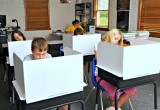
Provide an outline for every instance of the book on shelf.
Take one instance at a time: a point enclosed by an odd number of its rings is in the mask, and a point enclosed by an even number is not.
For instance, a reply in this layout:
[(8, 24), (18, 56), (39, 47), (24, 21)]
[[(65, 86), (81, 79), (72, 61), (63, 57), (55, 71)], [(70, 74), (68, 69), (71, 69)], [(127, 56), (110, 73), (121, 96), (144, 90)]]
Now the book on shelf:
[(131, 39), (136, 38), (137, 33), (122, 33), (125, 40), (126, 39)]
[(148, 31), (128, 31), (127, 33), (123, 33), (124, 40), (125, 39), (135, 39), (133, 38), (140, 39), (148, 39), (148, 38), (150, 34)]
[(132, 33), (133, 32), (133, 33), (137, 33), (137, 36), (142, 37), (149, 37), (150, 33), (148, 32), (150, 31), (128, 31)]

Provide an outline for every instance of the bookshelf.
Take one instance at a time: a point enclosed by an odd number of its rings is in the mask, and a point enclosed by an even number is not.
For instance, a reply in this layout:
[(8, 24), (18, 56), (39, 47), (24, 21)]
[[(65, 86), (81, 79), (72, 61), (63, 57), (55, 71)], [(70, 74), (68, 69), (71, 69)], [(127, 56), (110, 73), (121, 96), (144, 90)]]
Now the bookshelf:
[(117, 28), (123, 31), (128, 31), (129, 25), (129, 19), (130, 5), (130, 0), (117, 0)]
[(85, 17), (89, 19), (91, 19), (91, 3), (89, 2), (85, 2), (87, 3), (81, 3), (75, 4), (75, 19), (80, 20), (78, 21), (83, 22), (83, 18)]

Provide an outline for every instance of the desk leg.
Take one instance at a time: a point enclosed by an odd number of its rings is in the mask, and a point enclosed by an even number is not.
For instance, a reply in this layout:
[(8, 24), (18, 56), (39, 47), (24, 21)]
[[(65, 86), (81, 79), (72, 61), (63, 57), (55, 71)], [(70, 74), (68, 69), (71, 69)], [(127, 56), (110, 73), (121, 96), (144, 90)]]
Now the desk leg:
[(12, 104), (16, 103), (15, 102), (15, 90), (13, 84), (12, 85)]
[(90, 62), (88, 62), (88, 74), (90, 71)]
[(100, 78), (97, 82), (97, 86), (96, 99), (95, 110), (98, 110), (98, 102), (100, 91), (99, 87), (101, 79)]
[(80, 101), (82, 105), (82, 110), (85, 110), (85, 103), (82, 101)]
[(120, 90), (121, 89), (117, 89), (115, 93), (115, 110), (118, 110), (118, 93)]
[(21, 99), (17, 99), (16, 104), (16, 110), (26, 110), (24, 106), (25, 106), (26, 103), (25, 102), (20, 100)]
[(96, 97), (95, 110), (98, 110), (98, 102), (100, 91), (99, 87), (97, 87)]
[(157, 87), (156, 82), (153, 82), (154, 86), (154, 109), (157, 109)]
[(21, 110), (21, 108), (20, 99), (17, 99), (16, 103), (16, 107), (17, 109), (15, 110)]

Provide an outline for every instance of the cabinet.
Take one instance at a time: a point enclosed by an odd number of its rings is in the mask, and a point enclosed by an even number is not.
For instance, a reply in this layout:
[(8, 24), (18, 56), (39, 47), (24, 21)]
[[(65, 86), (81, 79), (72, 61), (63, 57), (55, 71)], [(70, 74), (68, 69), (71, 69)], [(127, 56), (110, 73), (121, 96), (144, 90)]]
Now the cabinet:
[(129, 19), (130, 5), (130, 0), (117, 0), (117, 28), (123, 31), (128, 31), (129, 25)]
[(83, 18), (85, 17), (89, 19), (91, 19), (91, 3), (89, 2), (85, 2), (87, 3), (81, 3), (75, 4), (75, 19), (80, 20), (78, 21), (83, 22)]
[(3, 53), (4, 55), (2, 44), (8, 43), (7, 42), (7, 33), (6, 29), (1, 29), (0, 27), (0, 58), (3, 58)]
[(112, 29), (117, 27), (122, 30), (127, 31), (135, 31), (137, 30), (138, 18), (139, 1), (140, 0), (110, 0), (109, 7), (110, 7), (109, 18), (109, 29)]

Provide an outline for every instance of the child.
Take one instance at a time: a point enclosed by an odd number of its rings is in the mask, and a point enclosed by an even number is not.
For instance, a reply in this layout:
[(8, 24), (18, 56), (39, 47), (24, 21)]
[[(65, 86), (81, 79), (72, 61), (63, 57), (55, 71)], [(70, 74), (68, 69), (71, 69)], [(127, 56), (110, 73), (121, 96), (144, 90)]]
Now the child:
[[(74, 31), (74, 35), (83, 35), (83, 31), (84, 32), (81, 28), (76, 28)], [(83, 67), (84, 71), (83, 69), (84, 73), (85, 73), (86, 67), (86, 57), (84, 57), (84, 62), (83, 60), (84, 64), (83, 62)], [(87, 84), (88, 84), (87, 78), (85, 74), (84, 74), (84, 79)]]
[(83, 35), (83, 30), (80, 28), (76, 28), (74, 31), (74, 35)]
[[(26, 39), (22, 32), (18, 30), (14, 30), (16, 31), (13, 31), (11, 35), (11, 39), (9, 40), (16, 41), (21, 41), (26, 40)], [(3, 58), (5, 64), (6, 62), (6, 56), (8, 56), (8, 47), (4, 47), (3, 50), (4, 55)]]
[[(107, 33), (102, 39), (102, 42), (110, 43), (112, 44), (119, 45), (123, 45), (123, 41), (122, 34), (120, 31), (121, 30), (115, 29), (113, 29)], [(115, 92), (117, 89), (117, 88), (111, 85), (107, 82), (103, 80), (100, 83), (100, 84), (105, 90), (108, 94), (110, 100), (111, 106), (105, 109), (108, 110), (115, 110), (115, 105), (114, 100), (115, 96)], [(134, 87), (132, 88), (124, 89), (123, 92), (124, 92), (123, 94), (119, 96), (118, 103), (118, 107), (119, 109), (117, 110), (121, 110), (121, 108), (120, 107), (134, 95), (136, 91), (136, 88)], [(97, 46), (95, 46), (95, 54), (97, 60)], [(96, 73), (96, 80), (98, 81), (100, 79)]]
[[(5, 64), (7, 64), (7, 59), (9, 55), (8, 52), (8, 47), (4, 47), (6, 48), (3, 48), (3, 58), (4, 68), (7, 73), (7, 68), (9, 68), (8, 71), (9, 76), (8, 74), (9, 78), (8, 76), (9, 90), (9, 96), (13, 95), (12, 94), (12, 87), (11, 87), (13, 79), (14, 79), (14, 67), (12, 66), (7, 67), (9, 66)], [(26, 40), (26, 39), (21, 31), (17, 30), (16, 30), (12, 32), (11, 37), (9, 37), (9, 40), (16, 41), (21, 41)]]
[(21, 41), (26, 40), (26, 39), (22, 32), (18, 30), (14, 30), (16, 31), (13, 31), (11, 37), (12, 41)]
[[(48, 48), (48, 44), (46, 40), (43, 38), (35, 38), (32, 42), (31, 46), (32, 54), (28, 55), (24, 58), (24, 61), (35, 60), (47, 58), (51, 58), (51, 55), (47, 53)], [(68, 105), (66, 105), (58, 107), (58, 110), (68, 110)]]
[(68, 33), (74, 33), (74, 30), (77, 28), (81, 28), (84, 32), (84, 30), (80, 24), (79, 25), (79, 20), (74, 20), (73, 22), (72, 20), (72, 25), (68, 26), (65, 32)]

